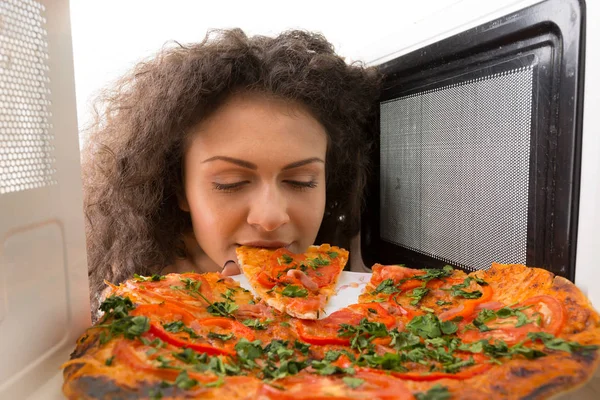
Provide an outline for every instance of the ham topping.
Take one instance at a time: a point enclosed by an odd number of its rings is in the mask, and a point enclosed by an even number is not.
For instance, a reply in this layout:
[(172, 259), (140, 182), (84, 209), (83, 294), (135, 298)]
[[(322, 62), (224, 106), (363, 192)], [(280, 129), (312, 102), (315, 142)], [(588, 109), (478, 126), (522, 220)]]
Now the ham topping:
[(287, 276), (294, 278), (299, 280), (304, 287), (311, 291), (316, 292), (317, 292), (319, 287), (317, 283), (315, 282), (302, 271), (295, 269), (291, 269), (287, 272)]

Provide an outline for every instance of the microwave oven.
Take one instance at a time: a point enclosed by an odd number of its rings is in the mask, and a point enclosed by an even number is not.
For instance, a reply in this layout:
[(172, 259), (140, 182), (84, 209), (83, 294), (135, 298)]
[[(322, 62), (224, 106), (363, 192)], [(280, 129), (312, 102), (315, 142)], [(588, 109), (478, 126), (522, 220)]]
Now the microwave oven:
[[(402, 263), (415, 267), (453, 265), (467, 270), (484, 269), (493, 261), (522, 263), (543, 268), (573, 280), (596, 306), (600, 306), (600, 269), (596, 267), (595, 250), (600, 244), (600, 84), (600, 4), (575, 0), (506, 1), (494, 5), (486, 2), (449, 2), (455, 7), (389, 33), (366, 51), (364, 59), (384, 71), (385, 81), (377, 118), (371, 127), (378, 138), (359, 237), (350, 241), (352, 271), (366, 271), (374, 263)], [(77, 338), (91, 324), (85, 243), (72, 47), (68, 0), (0, 0), (0, 339), (0, 398), (62, 399), (60, 364), (67, 360)], [(567, 398), (596, 398), (600, 393), (596, 381)]]

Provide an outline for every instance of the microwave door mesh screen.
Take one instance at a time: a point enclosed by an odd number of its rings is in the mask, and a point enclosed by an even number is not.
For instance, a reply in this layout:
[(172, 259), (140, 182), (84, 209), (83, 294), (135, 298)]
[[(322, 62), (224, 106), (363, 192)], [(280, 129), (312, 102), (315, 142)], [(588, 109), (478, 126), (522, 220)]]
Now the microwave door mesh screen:
[(0, 194), (33, 189), (56, 184), (56, 162), (54, 152), (54, 138), (52, 132), (51, 95), (49, 87), (48, 64), (49, 55), (43, 10), (44, 6), (34, 0), (26, 0), (19, 2), (0, 2)]
[(387, 101), (381, 104), (380, 180), (380, 234), (382, 239), (445, 262), (471, 270), (487, 269), (493, 262), (522, 263), (526, 261), (532, 90), (533, 67), (524, 67)]

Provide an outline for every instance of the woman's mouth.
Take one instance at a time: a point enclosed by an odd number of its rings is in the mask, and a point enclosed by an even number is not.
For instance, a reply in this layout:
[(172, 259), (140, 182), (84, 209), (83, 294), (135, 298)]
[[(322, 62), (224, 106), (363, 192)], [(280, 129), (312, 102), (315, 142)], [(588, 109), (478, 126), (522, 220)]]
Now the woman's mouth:
[(286, 248), (290, 248), (288, 247), (292, 244), (289, 242), (275, 241), (271, 241), (260, 240), (256, 241), (252, 241), (240, 243), (238, 243), (238, 246), (245, 245), (243, 246), (257, 247), (273, 249), (285, 247)]

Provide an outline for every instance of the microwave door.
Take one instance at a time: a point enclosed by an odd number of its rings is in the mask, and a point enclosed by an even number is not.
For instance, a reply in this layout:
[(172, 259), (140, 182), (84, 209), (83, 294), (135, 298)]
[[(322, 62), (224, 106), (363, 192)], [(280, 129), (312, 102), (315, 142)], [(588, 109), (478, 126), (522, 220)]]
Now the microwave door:
[(583, 86), (584, 10), (578, 1), (549, 0), (531, 6), (379, 64), (385, 75), (384, 89), (379, 105), (379, 117), (373, 124), (379, 141), (372, 160), (374, 168), (368, 187), (368, 196), (361, 224), (360, 249), (363, 263), (367, 267), (375, 263), (401, 263), (413, 267), (439, 267), (448, 264), (470, 271), (488, 268), (492, 262), (520, 263), (543, 268), (574, 281), (581, 149)]

